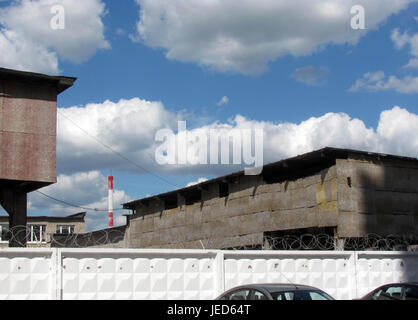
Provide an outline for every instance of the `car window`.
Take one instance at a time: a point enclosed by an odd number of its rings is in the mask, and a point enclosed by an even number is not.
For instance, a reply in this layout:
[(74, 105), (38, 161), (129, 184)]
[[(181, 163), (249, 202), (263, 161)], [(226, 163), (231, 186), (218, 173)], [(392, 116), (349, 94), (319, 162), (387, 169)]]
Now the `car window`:
[(311, 300), (311, 298), (309, 292), (305, 291), (296, 291), (292, 292), (286, 292), (285, 295), (288, 300)]
[(405, 300), (418, 300), (418, 289), (410, 287), (406, 287), (405, 290)]
[(397, 285), (395, 286), (389, 286), (384, 288), (377, 298), (377, 300), (396, 300), (401, 299), (402, 291), (402, 286)]
[(253, 299), (256, 300), (268, 300), (267, 296), (263, 293), (257, 290), (254, 290)]
[(249, 300), (250, 294), (250, 290), (248, 289), (241, 289), (228, 294), (221, 297), (221, 300)]
[(273, 295), (273, 299), (278, 300), (293, 300), (293, 292), (278, 292), (280, 293), (276, 293)]
[(314, 291), (310, 291), (312, 292), (309, 292), (311, 299), (312, 300), (330, 300), (330, 297), (328, 297), (323, 294), (319, 292)]
[(380, 295), (383, 291), (384, 290), (380, 289), (376, 291), (375, 291), (372, 296), (373, 301), (374, 300), (378, 300)]
[(298, 290), (294, 291), (287, 291), (271, 293), (274, 300), (332, 300), (334, 299), (324, 293), (319, 291), (301, 290)]

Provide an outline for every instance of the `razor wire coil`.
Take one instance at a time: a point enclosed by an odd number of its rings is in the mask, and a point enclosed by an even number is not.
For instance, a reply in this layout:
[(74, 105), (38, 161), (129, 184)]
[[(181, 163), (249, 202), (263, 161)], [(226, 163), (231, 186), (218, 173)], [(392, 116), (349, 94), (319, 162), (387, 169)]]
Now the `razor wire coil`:
[[(376, 234), (367, 234), (361, 237), (341, 238), (339, 239), (328, 234), (306, 234), (297, 235), (269, 236), (264, 236), (262, 243), (258, 240), (248, 244), (248, 239), (240, 238), (234, 240), (210, 238), (200, 240), (200, 249), (250, 250), (355, 250), (390, 251), (397, 250), (402, 251), (415, 250), (418, 246), (418, 235), (391, 235), (383, 236)], [(9, 241), (14, 242), (15, 246), (46, 247), (62, 247), (75, 248), (98, 247), (107, 247), (113, 244), (122, 243), (122, 248), (126, 237), (125, 229), (106, 229), (83, 234), (43, 234), (34, 235), (29, 226), (16, 226), (2, 233), (0, 239), (3, 243)], [(161, 248), (172, 247), (170, 248), (197, 249), (188, 243), (173, 238), (170, 244), (162, 244)], [(141, 246), (141, 238), (139, 233), (139, 247), (143, 248), (150, 247), (145, 244)]]

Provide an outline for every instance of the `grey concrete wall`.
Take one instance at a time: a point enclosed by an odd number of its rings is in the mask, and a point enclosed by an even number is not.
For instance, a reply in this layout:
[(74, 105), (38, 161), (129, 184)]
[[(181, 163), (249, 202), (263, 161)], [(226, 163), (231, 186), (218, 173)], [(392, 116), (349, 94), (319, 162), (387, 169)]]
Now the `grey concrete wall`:
[[(356, 159), (337, 160), (338, 190), (338, 207), (339, 211), (338, 224), (338, 232), (341, 237), (360, 236), (370, 233), (374, 233), (384, 236), (392, 234), (401, 235), (418, 235), (418, 166), (410, 162), (398, 161), (380, 161), (363, 158)], [(351, 181), (351, 187), (347, 181), (348, 176)]]
[(267, 184), (258, 176), (239, 176), (237, 183), (229, 183), (230, 193), (228, 197), (219, 198), (219, 184), (210, 184), (208, 190), (202, 190), (202, 201), (190, 205), (186, 205), (183, 197), (179, 195), (177, 208), (165, 211), (162, 201), (153, 201), (147, 206), (137, 206), (135, 215), (130, 219), (130, 224), (126, 233), (129, 247), (138, 248), (156, 247), (161, 248), (224, 248), (258, 244), (263, 244), (263, 232), (313, 227), (338, 226), (337, 176), (336, 167), (334, 166), (314, 175), (292, 181), (287, 181), (279, 183)]

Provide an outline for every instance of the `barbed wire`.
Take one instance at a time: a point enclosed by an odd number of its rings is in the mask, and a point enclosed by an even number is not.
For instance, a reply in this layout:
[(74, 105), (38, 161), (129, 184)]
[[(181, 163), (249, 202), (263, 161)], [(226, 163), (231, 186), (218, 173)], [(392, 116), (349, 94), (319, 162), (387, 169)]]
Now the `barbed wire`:
[[(394, 235), (382, 236), (375, 234), (367, 234), (363, 237), (349, 238), (338, 238), (325, 234), (304, 234), (299, 236), (293, 235), (287, 235), (279, 237), (265, 237), (262, 247), (263, 250), (349, 250), (356, 250), (360, 251), (364, 250), (383, 251), (390, 251), (397, 250), (404, 251), (414, 249), (409, 247), (411, 247), (418, 244), (418, 236), (414, 235), (403, 236), (399, 235)], [(241, 250), (246, 249), (257, 248), (257, 246), (251, 245), (246, 245), (237, 249)]]
[(50, 235), (51, 240), (50, 242), (53, 247), (85, 248), (88, 247), (106, 247), (118, 244), (125, 239), (125, 230), (116, 229), (106, 229), (84, 234), (78, 234), (62, 235), (54, 234)]
[[(264, 236), (262, 240), (258, 239), (251, 239), (244, 237), (238, 237), (231, 239), (219, 239), (215, 238), (203, 239), (193, 243), (172, 240), (172, 244), (160, 244), (159, 248), (206, 249), (243, 250), (352, 250), (361, 251), (365, 250), (378, 251), (413, 251), (418, 250), (418, 235), (393, 235), (383, 236), (376, 234), (367, 234), (361, 237), (337, 238), (328, 234), (302, 234), (300, 235), (268, 236)], [(78, 234), (55, 234), (35, 232), (29, 226), (17, 226), (0, 234), (0, 241), (5, 242), (11, 240), (18, 246), (39, 247), (62, 247), (75, 248), (98, 247), (112, 247), (127, 248), (125, 226), (100, 230), (88, 233)], [(150, 248), (144, 241), (141, 246), (141, 238), (138, 234), (140, 248)], [(158, 246), (151, 246), (155, 248)]]
[(123, 241), (125, 237), (124, 227), (120, 228), (118, 227), (110, 229), (105, 229), (83, 234), (57, 234), (42, 232), (34, 232), (30, 226), (17, 226), (4, 230), (0, 236), (0, 242), (12, 242), (17, 247), (61, 247), (76, 248), (95, 247), (106, 246)]
[(185, 249), (190, 248), (236, 250), (320, 250), (324, 251), (331, 250), (349, 250), (362, 251), (366, 250), (377, 251), (413, 251), (418, 250), (418, 235), (394, 235), (382, 236), (375, 234), (367, 234), (363, 237), (349, 238), (337, 238), (328, 234), (302, 234), (300, 235), (268, 236), (264, 236), (262, 241), (259, 239), (249, 239), (245, 237), (229, 239), (206, 239), (200, 240), (197, 247), (195, 243), (192, 248), (190, 243), (173, 243), (170, 247), (174, 248), (179, 247)]

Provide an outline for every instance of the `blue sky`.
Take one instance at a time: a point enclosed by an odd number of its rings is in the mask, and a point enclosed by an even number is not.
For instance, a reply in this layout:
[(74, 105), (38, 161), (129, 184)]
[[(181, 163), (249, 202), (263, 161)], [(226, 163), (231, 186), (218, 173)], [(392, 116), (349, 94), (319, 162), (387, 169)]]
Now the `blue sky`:
[[(155, 130), (171, 123), (177, 117), (187, 120), (188, 130), (219, 124), (240, 127), (235, 117), (240, 114), (248, 124), (262, 125), (265, 131), (265, 160), (277, 160), (321, 147), (321, 142), (338, 146), (414, 156), (418, 156), (416, 131), (418, 108), (418, 67), (405, 66), (418, 56), (418, 4), (414, 1), (337, 1), (334, 7), (326, 4), (330, 1), (297, 1), (279, 8), (272, 0), (254, 1), (243, 0), (240, 7), (234, 8), (232, 2), (165, 1), (161, 0), (87, 1), (85, 16), (72, 8), (85, 5), (70, 0), (54, 1), (63, 5), (67, 30), (58, 37), (50, 30), (44, 31), (29, 27), (52, 15), (44, 10), (52, 5), (52, 0), (1, 2), (0, 33), (0, 66), (39, 72), (78, 77), (76, 84), (58, 97), (59, 110), (72, 109), (65, 114), (76, 121), (85, 130), (155, 174), (147, 174), (97, 145), (97, 152), (88, 147), (96, 142), (68, 122), (63, 130), (58, 128), (58, 143), (63, 140), (57, 160), (59, 183), (42, 191), (60, 199), (83, 206), (106, 208), (106, 193), (105, 176), (115, 175), (115, 188), (121, 191), (117, 200), (126, 201), (164, 192), (204, 177), (211, 178), (223, 172), (236, 171), (233, 167), (195, 169), (191, 167), (179, 170), (161, 168), (151, 162), (144, 161), (141, 152), (142, 145), (152, 145)], [(134, 121), (128, 122), (132, 127), (100, 126), (105, 123), (128, 123), (126, 118), (115, 122), (102, 106), (107, 99), (121, 109), (120, 99), (128, 101), (130, 106), (150, 102), (161, 121), (153, 123), (151, 131), (138, 132)], [(30, 198), (29, 215), (62, 215), (80, 211), (75, 208), (66, 208), (37, 194)], [(358, 3), (365, 7), (366, 30), (350, 29), (350, 6)], [(105, 226), (106, 215), (88, 211), (89, 230)], [(96, 104), (106, 121), (88, 122), (87, 104)], [(23, 42), (34, 53), (30, 63), (21, 64), (24, 51), (18, 48)], [(79, 196), (74, 194), (64, 180), (81, 190), (98, 190)], [(87, 23), (78, 30), (71, 30), (72, 19)], [(138, 120), (138, 127), (146, 127), (148, 114), (144, 112)], [(279, 23), (288, 16), (296, 17), (293, 25)], [(319, 140), (305, 142), (306, 130)], [(110, 130), (116, 130), (120, 140), (109, 138)], [(26, 19), (20, 12), (39, 11)], [(372, 82), (365, 82), (366, 73), (376, 76)], [(79, 52), (84, 49), (92, 53), (81, 59)], [(302, 43), (285, 42), (289, 39), (304, 39)], [(49, 60), (36, 61), (43, 53)], [(222, 97), (227, 97), (224, 104), (218, 105)], [(173, 182), (168, 184), (154, 175)], [(283, 28), (289, 28), (289, 34), (284, 34)], [(284, 123), (290, 124), (285, 128), (279, 126)], [(216, 42), (215, 37), (227, 42)], [(329, 133), (323, 131), (329, 126)]]

